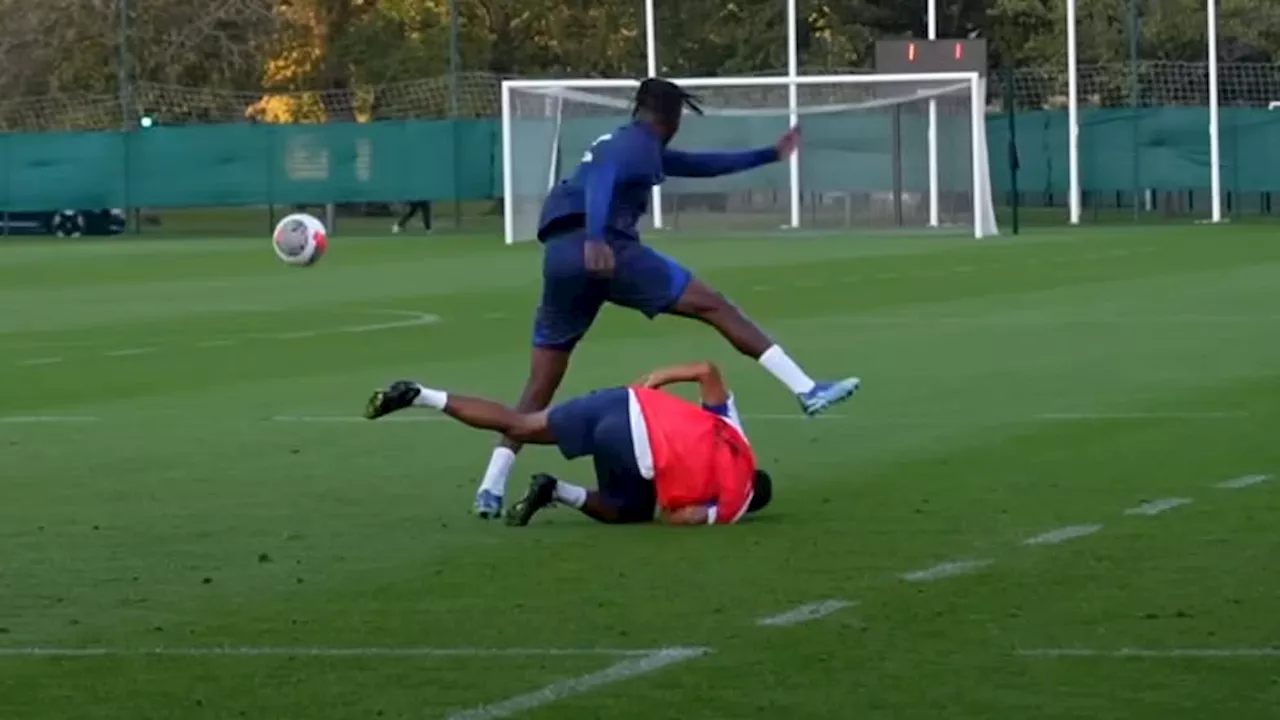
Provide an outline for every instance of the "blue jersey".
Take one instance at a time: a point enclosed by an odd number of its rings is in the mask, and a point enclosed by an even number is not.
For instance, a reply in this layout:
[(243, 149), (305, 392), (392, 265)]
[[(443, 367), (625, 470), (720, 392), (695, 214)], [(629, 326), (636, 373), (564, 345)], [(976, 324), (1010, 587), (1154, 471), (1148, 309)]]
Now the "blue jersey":
[(544, 201), (539, 225), (538, 238), (543, 241), (576, 230), (586, 230), (588, 238), (639, 241), (637, 226), (640, 219), (648, 210), (651, 188), (664, 182), (666, 177), (711, 177), (743, 171), (777, 161), (778, 153), (773, 146), (744, 152), (688, 153), (666, 148), (654, 128), (643, 121), (634, 121), (598, 138), (582, 157), (574, 174), (554, 187)]

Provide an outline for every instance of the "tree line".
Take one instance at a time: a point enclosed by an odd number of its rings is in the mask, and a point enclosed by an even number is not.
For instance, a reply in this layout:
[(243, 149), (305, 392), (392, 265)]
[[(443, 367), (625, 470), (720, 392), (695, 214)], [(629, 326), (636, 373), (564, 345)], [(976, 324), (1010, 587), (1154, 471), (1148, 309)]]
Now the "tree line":
[[(130, 87), (189, 88), (202, 92), (323, 91), (323, 99), (358, 94), (364, 89), (445, 76), (451, 69), (500, 77), (633, 76), (645, 73), (643, 0), (40, 0), (0, 0), (0, 105), (21, 98), (93, 97), (106, 104)], [(782, 0), (655, 0), (660, 72), (670, 76), (750, 74), (786, 67), (786, 11)], [(1205, 0), (1078, 0), (1080, 63), (1122, 63), (1136, 50), (1143, 60), (1204, 62), (1206, 49)], [(810, 72), (870, 67), (873, 42), (880, 37), (925, 36), (925, 0), (798, 0), (800, 64)], [(987, 37), (995, 66), (1064, 68), (1066, 0), (939, 0), (939, 24), (942, 37)], [(1219, 43), (1223, 61), (1271, 63), (1280, 55), (1280, 3), (1273, 0), (1220, 0)], [(344, 104), (325, 99), (331, 114), (342, 104), (350, 112), (361, 104), (349, 98)]]

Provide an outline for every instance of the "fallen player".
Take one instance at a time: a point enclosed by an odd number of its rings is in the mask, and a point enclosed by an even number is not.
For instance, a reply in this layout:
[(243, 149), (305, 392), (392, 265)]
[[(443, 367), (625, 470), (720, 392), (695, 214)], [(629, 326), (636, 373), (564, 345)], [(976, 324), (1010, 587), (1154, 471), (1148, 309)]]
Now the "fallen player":
[[(676, 261), (642, 244), (637, 224), (648, 209), (651, 189), (670, 177), (706, 178), (741, 172), (782, 160), (794, 153), (800, 138), (796, 129), (786, 132), (774, 145), (743, 152), (682, 152), (667, 147), (679, 130), (685, 109), (702, 114), (694, 98), (672, 81), (648, 77), (637, 89), (632, 121), (597, 139), (580, 161), (573, 175), (553, 188), (544, 201), (537, 238), (543, 243), (543, 289), (533, 328), (533, 347), (528, 378), (516, 408), (529, 414), (548, 407), (565, 374), (575, 345), (587, 334), (603, 304), (610, 303), (636, 310), (651, 318), (665, 314), (695, 319), (715, 328), (735, 349), (756, 361), (794, 394), (805, 414), (816, 415), (853, 395), (860, 385), (856, 376), (827, 382), (814, 380), (787, 353), (731, 302)], [(521, 444), (508, 434), (494, 450), (475, 498), (474, 510), (482, 519), (501, 516), (506, 479)]]
[[(603, 389), (570, 400), (543, 411), (521, 412), (486, 399), (460, 395), (402, 380), (372, 394), (364, 415), (371, 420), (411, 406), (440, 410), (474, 428), (499, 432), (524, 444), (556, 445), (567, 460), (591, 456), (597, 480), (595, 491), (543, 474), (534, 475), (526, 496), (511, 507), (506, 517), (507, 525), (525, 526), (537, 512), (554, 504), (565, 504), (600, 522), (613, 524), (651, 522), (659, 508), (666, 523), (677, 525), (731, 524), (769, 504), (772, 493), (771, 476), (758, 468), (733, 400), (717, 367), (706, 361), (657, 370), (632, 386)], [(698, 383), (700, 405), (660, 390), (668, 385), (687, 382)]]

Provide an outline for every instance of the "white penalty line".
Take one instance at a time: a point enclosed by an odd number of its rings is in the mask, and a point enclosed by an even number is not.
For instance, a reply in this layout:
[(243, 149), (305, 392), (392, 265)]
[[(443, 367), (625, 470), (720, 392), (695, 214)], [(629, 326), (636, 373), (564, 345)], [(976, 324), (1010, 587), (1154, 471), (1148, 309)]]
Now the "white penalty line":
[(709, 652), (708, 648), (679, 647), (654, 651), (642, 656), (628, 659), (596, 672), (553, 683), (537, 690), (494, 703), (448, 715), (446, 720), (495, 720), (538, 708), (567, 698), (586, 693), (601, 687), (655, 672), (665, 667), (697, 658)]
[(1080, 658), (1103, 657), (1128, 658), (1280, 658), (1280, 648), (1183, 648), (1161, 649), (1125, 648), (1113, 650), (1082, 648), (1041, 648), (1018, 650), (1017, 655), (1027, 657), (1050, 658)]
[(647, 657), (666, 652), (676, 651), (703, 650), (694, 648), (626, 649), (610, 648), (499, 648), (465, 647), (455, 648), (423, 647), (226, 647), (94, 648), (90, 647), (70, 648), (44, 647), (0, 647), (0, 657), (75, 657), (98, 658), (155, 656), (160, 657), (254, 657), (258, 656), (303, 657), (418, 658), (427, 657), (549, 657), (572, 656)]
[(1215, 487), (1223, 489), (1242, 489), (1270, 481), (1273, 477), (1268, 474), (1254, 474), (1227, 480), (1216, 484)]
[(1074, 539), (1094, 534), (1104, 528), (1100, 523), (1091, 525), (1079, 525), (1063, 527), (1034, 536), (1023, 541), (1023, 545), (1045, 545), (1062, 543)]
[(955, 561), (943, 563), (927, 568), (902, 574), (900, 578), (908, 582), (930, 582), (965, 574), (979, 570), (991, 564), (992, 559), (979, 559)]
[(782, 613), (758, 619), (756, 625), (770, 627), (786, 627), (818, 619), (857, 604), (852, 601), (841, 599), (829, 599), (822, 601), (804, 604)]
[(0, 416), (0, 424), (47, 424), (70, 423), (85, 423), (98, 422), (102, 418), (91, 416)]
[(1107, 413), (1103, 412), (1087, 413), (1043, 413), (1036, 415), (1034, 419), (1049, 421), (1107, 421), (1132, 420), (1136, 421), (1147, 420), (1172, 420), (1225, 419), (1250, 417), (1250, 412), (1232, 412), (1228, 411), (1218, 412), (1208, 411), (1204, 412), (1188, 411), (1186, 412), (1125, 412)]
[(1145, 502), (1137, 506), (1124, 511), (1124, 515), (1154, 516), (1175, 508), (1192, 503), (1192, 498), (1173, 497), (1171, 498), (1164, 498)]

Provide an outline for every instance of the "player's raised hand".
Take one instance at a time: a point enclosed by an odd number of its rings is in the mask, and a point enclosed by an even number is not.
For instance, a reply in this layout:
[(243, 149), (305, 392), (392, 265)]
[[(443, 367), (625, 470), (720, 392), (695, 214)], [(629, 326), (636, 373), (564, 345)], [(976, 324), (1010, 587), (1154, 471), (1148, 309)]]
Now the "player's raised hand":
[(790, 157), (797, 150), (800, 140), (800, 130), (799, 126), (794, 126), (784, 133), (775, 145), (779, 159), (785, 159)]
[(609, 277), (613, 274), (615, 263), (614, 254), (611, 247), (604, 241), (589, 240), (585, 243), (584, 256), (585, 267), (590, 274), (600, 277)]

